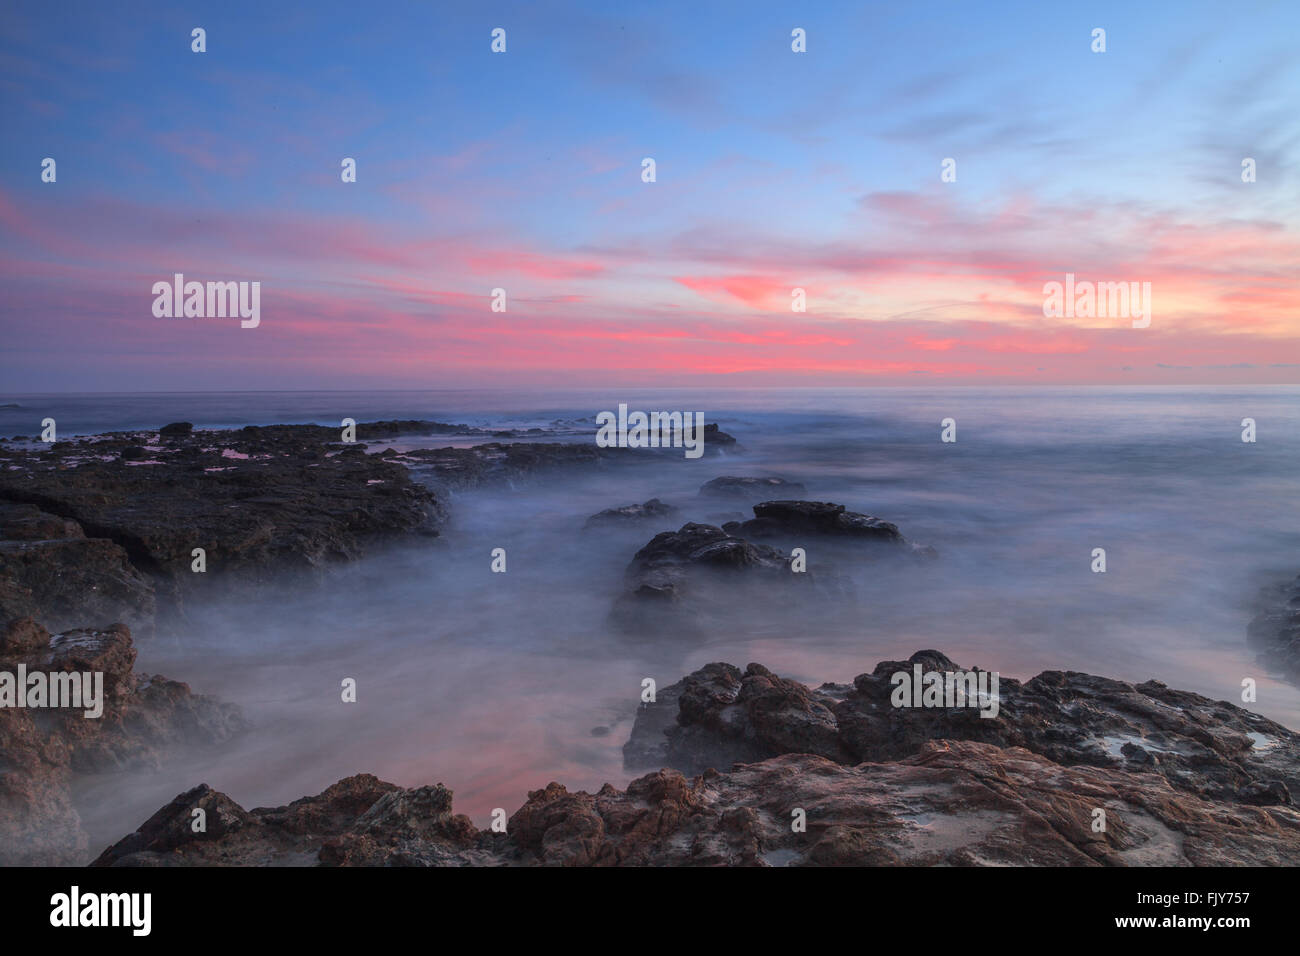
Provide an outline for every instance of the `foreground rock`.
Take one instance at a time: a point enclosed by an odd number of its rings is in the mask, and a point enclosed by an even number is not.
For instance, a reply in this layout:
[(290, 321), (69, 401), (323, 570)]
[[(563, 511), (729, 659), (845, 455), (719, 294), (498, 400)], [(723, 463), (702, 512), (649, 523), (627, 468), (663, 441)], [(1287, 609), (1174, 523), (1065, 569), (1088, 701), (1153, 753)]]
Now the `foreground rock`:
[[(209, 866), (344, 865), (443, 865), (488, 864), (497, 862), (492, 853), (475, 851), (482, 838), (467, 817), (451, 813), (451, 792), (441, 785), (405, 790), (366, 773), (339, 781), (317, 796), (300, 799), (285, 807), (245, 810), (225, 795), (204, 784), (178, 796), (149, 819), (140, 829), (104, 851), (92, 866), (204, 865)], [(204, 809), (208, 830), (198, 835), (191, 830), (192, 810)]]
[(3, 706), (0, 714), (0, 865), (67, 865), (84, 863), (87, 855), (86, 835), (70, 794), (76, 775), (156, 768), (171, 749), (181, 746), (211, 746), (226, 740), (244, 728), (237, 708), (191, 692), (187, 685), (154, 675), (132, 673), (136, 654), (129, 630), (120, 624), (101, 630), (75, 630), (52, 636), (32, 619), (12, 621), (0, 635), (0, 671), (16, 675), (21, 664), (28, 673), (99, 672), (103, 674), (102, 715), (86, 718), (84, 708)]
[(977, 707), (893, 707), (891, 676), (900, 673), (966, 671), (937, 651), (921, 651), (906, 661), (885, 661), (847, 685), (827, 684), (813, 690), (752, 663), (745, 671), (724, 663), (710, 664), (658, 693), (658, 702), (641, 710), (624, 753), (629, 770), (670, 765), (691, 774), (791, 753), (812, 753), (843, 764), (904, 759), (933, 739), (968, 740), (1003, 747), (1021, 747), (1064, 767), (1080, 765), (1138, 771), (1164, 777), (1174, 789), (1220, 800), (1258, 805), (1289, 805), (1300, 788), (1300, 735), (1249, 710), (1149, 681), (1137, 685), (1076, 672), (1045, 672), (1026, 682), (1000, 678), (997, 716), (985, 717)]
[(1260, 661), (1270, 668), (1283, 674), (1293, 683), (1300, 683), (1300, 574), (1292, 580), (1271, 585), (1264, 589), (1259, 598), (1259, 611), (1248, 627), (1248, 641), (1258, 652)]
[[(624, 789), (606, 785), (596, 793), (571, 792), (557, 782), (530, 793), (502, 835), (479, 829), (453, 811), (451, 793), (442, 785), (404, 790), (363, 774), (285, 807), (250, 811), (203, 785), (174, 800), (95, 861), (99, 865), (1026, 865), (1027, 866), (1111, 866), (1293, 865), (1300, 863), (1300, 814), (1290, 802), (1284, 778), (1294, 778), (1297, 763), (1297, 735), (1232, 705), (1148, 683), (1135, 686), (1081, 674), (1046, 673), (1022, 685), (1003, 681), (1006, 723), (975, 716), (1000, 743), (975, 737), (963, 711), (917, 710), (893, 716), (875, 711), (879, 680), (916, 662), (928, 668), (952, 665), (936, 651), (919, 652), (906, 662), (884, 662), (852, 685), (824, 685), (815, 691), (754, 664), (745, 670), (713, 663), (663, 692), (639, 718), (629, 747), (644, 754), (655, 749), (643, 738), (648, 719), (667, 733), (666, 760), (697, 761), (705, 747), (719, 757), (744, 752), (750, 760), (690, 775), (661, 766)], [(1144, 759), (1125, 745), (1110, 757), (1118, 731), (1146, 742)], [(208, 833), (193, 834), (189, 822), (194, 807), (205, 807)], [(675, 721), (663, 728), (662, 712), (674, 714)]]

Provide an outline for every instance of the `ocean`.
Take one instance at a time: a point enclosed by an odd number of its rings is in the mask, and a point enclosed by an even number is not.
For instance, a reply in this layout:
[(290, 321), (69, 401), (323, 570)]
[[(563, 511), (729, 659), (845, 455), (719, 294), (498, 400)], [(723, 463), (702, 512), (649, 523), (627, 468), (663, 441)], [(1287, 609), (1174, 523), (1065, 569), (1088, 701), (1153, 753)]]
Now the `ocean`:
[[(532, 788), (554, 779), (575, 790), (628, 782), (621, 755), (646, 676), (662, 687), (709, 661), (756, 662), (806, 683), (845, 682), (879, 662), (935, 647), (959, 663), (1022, 679), (1047, 669), (1084, 671), (1136, 682), (1156, 678), (1169, 685), (1240, 704), (1243, 679), (1258, 681), (1258, 701), (1245, 706), (1300, 730), (1300, 690), (1261, 670), (1244, 638), (1255, 594), (1268, 577), (1300, 570), (1300, 386), (1262, 388), (958, 388), (341, 392), (0, 396), (0, 435), (38, 435), (44, 417), (54, 417), (61, 437), (190, 421), (200, 428), (272, 423), (426, 419), (497, 429), (542, 428), (550, 439), (593, 440), (596, 413), (611, 409), (696, 412), (736, 437), (743, 450), (694, 460), (662, 454), (640, 467), (563, 472), (451, 496), (451, 522), (440, 538), (398, 545), (331, 573), (319, 587), (286, 586), (240, 603), (189, 602), (187, 627), (139, 644), (138, 670), (161, 673), (243, 706), (255, 729), (220, 754), (179, 759), (123, 788), (121, 776), (94, 779), (80, 796), (94, 852), (128, 832), (178, 793), (204, 781), (247, 807), (281, 804), (364, 771), (405, 786), (442, 782), (454, 791), (456, 808), (484, 827), (495, 807), (513, 813)], [(937, 549), (938, 561), (895, 567), (835, 555), (833, 571), (851, 578), (859, 599), (843, 608), (792, 607), (783, 615), (736, 613), (698, 641), (628, 639), (605, 620), (632, 555), (658, 531), (735, 509), (696, 497), (706, 480), (731, 475), (775, 475), (807, 485), (808, 496), (894, 521), (908, 539)], [(589, 514), (653, 497), (682, 508), (680, 521), (584, 533)], [(345, 676), (357, 679), (357, 704), (341, 704), (339, 687)], [(491, 551), (506, 548), (508, 573), (490, 572)], [(832, 559), (814, 545), (809, 548), (809, 571)], [(941, 442), (942, 420), (955, 420), (956, 442)], [(1106, 550), (1106, 573), (1092, 572), (1096, 548)], [(1255, 420), (1256, 442), (1241, 441), (1246, 418)], [(400, 438), (401, 447), (453, 441)]]

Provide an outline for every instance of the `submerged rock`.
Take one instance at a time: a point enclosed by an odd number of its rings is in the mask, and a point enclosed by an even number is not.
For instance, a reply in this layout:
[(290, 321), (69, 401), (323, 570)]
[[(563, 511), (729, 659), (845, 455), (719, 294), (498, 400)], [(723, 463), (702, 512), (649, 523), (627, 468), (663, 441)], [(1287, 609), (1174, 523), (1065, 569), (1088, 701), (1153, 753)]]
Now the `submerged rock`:
[(654, 520), (667, 519), (677, 514), (678, 509), (662, 502), (657, 498), (652, 498), (642, 504), (633, 504), (617, 508), (606, 509), (588, 518), (585, 525), (587, 528), (627, 524), (636, 524)]
[(797, 482), (792, 482), (780, 477), (750, 477), (724, 476), (713, 479), (701, 486), (699, 493), (702, 496), (741, 501), (770, 500), (775, 495), (799, 496), (806, 493), (805, 486)]
[(792, 537), (826, 535), (858, 538), (891, 543), (903, 543), (903, 538), (896, 525), (873, 516), (847, 511), (845, 506), (833, 503), (796, 500), (775, 500), (753, 505), (754, 519), (723, 526), (729, 533), (749, 537)]
[(624, 630), (683, 636), (694, 635), (707, 627), (709, 608), (723, 601), (763, 599), (765, 586), (775, 581), (807, 577), (791, 573), (791, 558), (770, 547), (732, 536), (716, 526), (688, 522), (677, 531), (661, 532), (635, 554), (625, 573), (625, 592), (616, 600), (612, 615), (614, 625)]

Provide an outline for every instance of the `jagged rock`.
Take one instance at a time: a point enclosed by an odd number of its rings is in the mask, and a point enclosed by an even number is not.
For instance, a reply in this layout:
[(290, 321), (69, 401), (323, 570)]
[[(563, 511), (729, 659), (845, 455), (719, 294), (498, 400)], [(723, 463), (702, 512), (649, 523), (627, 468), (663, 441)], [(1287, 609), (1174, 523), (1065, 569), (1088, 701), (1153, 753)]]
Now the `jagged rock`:
[(985, 717), (977, 707), (897, 707), (892, 704), (893, 675), (921, 665), (923, 672), (966, 672), (938, 651), (920, 651), (906, 661), (884, 661), (849, 685), (825, 684), (813, 691), (786, 680), (776, 693), (767, 690), (774, 676), (756, 664), (742, 673), (728, 664), (711, 664), (658, 693), (659, 701), (676, 710), (671, 723), (661, 712), (651, 721), (646, 715), (657, 703), (639, 712), (625, 756), (629, 769), (668, 765), (689, 774), (794, 752), (814, 753), (841, 762), (901, 760), (916, 753), (931, 739), (968, 740), (1004, 747), (1023, 747), (1063, 766), (1085, 765), (1146, 771), (1167, 778), (1174, 788), (1212, 798), (1257, 804), (1270, 799), (1286, 805), (1300, 789), (1300, 736), (1272, 721), (1230, 703), (1170, 689), (1156, 680), (1136, 685), (1082, 673), (1048, 671), (1024, 683), (1008, 678), (999, 679), (997, 716)]
[[(1300, 858), (1300, 815), (1291, 807), (1261, 807), (1219, 803), (1177, 791), (1157, 775), (1088, 767), (1064, 768), (1028, 751), (964, 741), (932, 741), (903, 761), (847, 766), (810, 754), (789, 754), (721, 773), (710, 771), (692, 780), (666, 769), (632, 782), (624, 794), (607, 786), (594, 796), (567, 793), (556, 785), (533, 794), (509, 824), (524, 862), (555, 865), (814, 865), (1294, 865)], [(1095, 809), (1107, 812), (1105, 832), (1092, 832)], [(796, 809), (806, 814), (807, 832), (796, 832), (791, 825)], [(529, 825), (515, 830), (521, 816)]]
[(701, 496), (720, 498), (742, 501), (769, 500), (775, 495), (799, 496), (807, 493), (804, 485), (777, 477), (750, 477), (724, 476), (713, 479), (702, 486), (699, 492)]
[[(59, 444), (49, 453), (4, 452), (11, 467), (0, 470), (0, 502), (35, 506), (60, 520), (75, 522), (92, 540), (107, 539), (124, 551), (135, 570), (151, 577), (160, 595), (175, 607), (191, 589), (201, 588), (207, 596), (262, 586), (271, 568), (314, 572), (332, 563), (357, 558), (378, 540), (414, 533), (435, 534), (446, 516), (441, 498), (412, 480), (406, 467), (343, 445), (344, 452), (305, 460), (302, 453), (323, 447), (291, 428), (192, 433), (174, 429), (165, 446), (151, 448), (149, 462), (126, 461), (114, 453), (133, 446), (135, 435), (104, 436)], [(138, 589), (139, 579), (101, 560), (118, 591)], [(103, 609), (74, 602), (67, 611), (81, 621), (102, 619)], [(195, 547), (206, 550), (206, 574), (190, 570)], [(74, 555), (52, 557), (52, 564), (75, 566)], [(63, 544), (61, 552), (75, 552), (88, 546)], [(65, 590), (83, 587), (76, 581)]]
[(105, 538), (87, 538), (77, 521), (51, 515), (30, 504), (17, 504), (0, 501), (0, 624), (22, 617), (33, 617), (53, 632), (69, 629), (86, 620), (125, 623), (147, 637), (154, 627), (155, 600), (153, 584), (131, 564), (124, 549)]
[(52, 636), (31, 618), (11, 621), (0, 636), (0, 671), (17, 674), (20, 663), (30, 672), (98, 672), (103, 674), (102, 714), (98, 717), (84, 717), (84, 709), (0, 707), (0, 865), (75, 865), (85, 861), (86, 839), (70, 791), (76, 774), (116, 772), (132, 769), (156, 769), (169, 751), (180, 745), (215, 746), (245, 729), (237, 707), (191, 693), (187, 685), (160, 677), (133, 673), (136, 654), (128, 628), (117, 624), (102, 630), (80, 629)]
[(756, 517), (745, 522), (725, 525), (723, 529), (732, 534), (749, 538), (803, 537), (815, 535), (829, 535), (858, 538), (889, 543), (903, 543), (903, 538), (896, 525), (870, 515), (846, 511), (845, 506), (831, 503), (796, 500), (765, 501), (752, 507)]
[[(452, 814), (452, 793), (441, 785), (405, 790), (365, 773), (338, 782), (315, 797), (302, 798), (285, 807), (245, 810), (228, 797), (203, 785), (180, 795), (152, 816), (141, 828), (108, 848), (94, 861), (93, 866), (254, 865), (445, 865), (453, 863), (491, 862), (474, 848), (483, 839), (466, 816)], [(194, 808), (204, 808), (208, 820), (207, 833), (194, 833), (190, 824)]]
[[(1064, 767), (1030, 751), (968, 741), (929, 741), (905, 760), (849, 766), (811, 754), (789, 754), (691, 778), (668, 768), (637, 778), (622, 791), (607, 784), (595, 794), (569, 791), (557, 782), (529, 793), (527, 801), (509, 820), (505, 837), (474, 829), (451, 813), (450, 794), (440, 787), (403, 791), (384, 784), (364, 788), (373, 806), (359, 814), (330, 816), (311, 832), (291, 831), (272, 818), (281, 811), (244, 810), (203, 786), (182, 795), (98, 859), (95, 865), (445, 865), (672, 866), (909, 865), (1131, 866), (1294, 865), (1300, 861), (1300, 816), (1294, 808), (1216, 801), (1175, 789), (1158, 774), (1086, 766)], [(218, 808), (227, 822), (218, 836), (188, 833), (189, 808), (204, 801)], [(1105, 813), (1105, 829), (1092, 828), (1099, 810)], [(791, 825), (802, 815), (804, 828)], [(411, 812), (388, 812), (405, 805)]]
[(706, 627), (709, 609), (736, 600), (764, 600), (763, 585), (779, 579), (807, 578), (790, 572), (791, 559), (771, 547), (753, 544), (710, 525), (688, 523), (677, 531), (660, 533), (636, 554), (625, 573), (625, 593), (617, 599), (611, 616), (615, 626), (627, 630), (691, 636)]
[(194, 425), (189, 422), (176, 422), (162, 426), (159, 430), (159, 436), (165, 438), (189, 436), (193, 431)]

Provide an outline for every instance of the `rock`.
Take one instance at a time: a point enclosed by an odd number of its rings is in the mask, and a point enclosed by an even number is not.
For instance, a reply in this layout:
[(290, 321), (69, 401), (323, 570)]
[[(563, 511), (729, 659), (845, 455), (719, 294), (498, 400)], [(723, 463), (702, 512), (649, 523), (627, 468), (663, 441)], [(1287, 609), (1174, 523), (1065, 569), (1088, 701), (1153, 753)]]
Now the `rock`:
[(652, 720), (640, 711), (624, 756), (630, 771), (658, 764), (692, 774), (792, 752), (814, 753), (844, 763), (906, 759), (932, 740), (968, 740), (1003, 747), (1022, 747), (1062, 766), (1088, 765), (1116, 769), (1142, 769), (1167, 779), (1173, 788), (1219, 800), (1253, 802), (1272, 798), (1286, 804), (1300, 788), (1300, 734), (1235, 705), (1168, 688), (1155, 680), (1136, 685), (1075, 672), (1045, 672), (1026, 682), (1000, 678), (997, 716), (986, 717), (975, 707), (929, 708), (892, 706), (893, 674), (921, 665), (923, 672), (966, 671), (937, 651), (919, 651), (906, 661), (885, 661), (847, 685), (828, 684), (814, 690), (783, 681), (753, 664), (743, 675), (729, 664), (712, 664), (659, 691), (658, 698), (677, 710), (671, 722), (661, 710)]
[[(203, 786), (180, 796), (133, 834), (103, 853), (95, 865), (319, 865), (766, 866), (1137, 866), (1294, 865), (1300, 861), (1300, 816), (1293, 807), (1225, 803), (1178, 791), (1160, 775), (1094, 767), (1063, 767), (1027, 750), (966, 741), (930, 741), (905, 760), (849, 766), (811, 754), (789, 754), (691, 778), (668, 768), (635, 779), (622, 791), (607, 784), (596, 793), (571, 792), (556, 782), (529, 793), (526, 803), (510, 817), (505, 837), (477, 830), (452, 814), (450, 794), (440, 787), (404, 791), (376, 782), (362, 794), (375, 802), (362, 813), (322, 816), (312, 829), (289, 829), (275, 817), (285, 809), (245, 811)], [(184, 826), (190, 806), (206, 801), (227, 820), (218, 836), (190, 834)], [(1105, 812), (1106, 829), (1093, 832), (1097, 809)], [(790, 825), (800, 811), (807, 823), (802, 830)]]
[(11, 622), (0, 636), (0, 670), (13, 674), (21, 663), (31, 672), (97, 672), (103, 675), (102, 716), (87, 719), (83, 709), (2, 707), (0, 715), (0, 865), (78, 865), (86, 862), (87, 840), (72, 796), (78, 775), (157, 768), (168, 753), (181, 746), (216, 747), (246, 727), (237, 708), (191, 692), (186, 685), (160, 677), (133, 673), (135, 651), (129, 630), (120, 624), (100, 630), (80, 629), (53, 636), (30, 618)]
[[(805, 588), (803, 609), (812, 616), (857, 603), (855, 584), (834, 566), (841, 556), (853, 561), (854, 555), (837, 555), (824, 549), (818, 572), (794, 571), (792, 544), (798, 545), (811, 536), (833, 536), (852, 542), (871, 541), (892, 545), (906, 544), (895, 525), (870, 516), (847, 512), (840, 504), (782, 500), (753, 506), (757, 517), (745, 523), (730, 522), (722, 527), (690, 522), (675, 532), (662, 532), (636, 553), (625, 573), (623, 594), (616, 600), (610, 623), (621, 630), (649, 634), (695, 637), (727, 625), (728, 615), (739, 609), (788, 611), (793, 587)], [(747, 540), (746, 533), (782, 540), (782, 550)], [(933, 549), (912, 548), (898, 553), (920, 557), (933, 554)]]
[[(1217, 803), (1176, 791), (1160, 776), (1088, 767), (1064, 768), (1026, 750), (962, 741), (935, 741), (903, 761), (846, 766), (811, 754), (790, 754), (738, 767), (731, 773), (708, 772), (692, 780), (664, 769), (630, 783), (625, 794), (607, 786), (596, 795), (569, 794), (557, 785), (534, 792), (509, 825), (523, 862), (550, 865), (1037, 865), (1293, 865), (1300, 857), (1296, 810), (1289, 807), (1258, 807)], [(1107, 830), (1094, 834), (1091, 826), (1096, 808), (1107, 811)], [(794, 832), (790, 824), (796, 808), (806, 813), (807, 832)]]
[(699, 492), (701, 496), (739, 500), (758, 501), (771, 499), (776, 495), (800, 496), (807, 492), (802, 484), (777, 477), (748, 477), (724, 476), (713, 479), (702, 486)]
[[(1299, 735), (1239, 708), (1150, 682), (1134, 686), (1090, 675), (1049, 671), (1025, 683), (1001, 680), (999, 716), (985, 719), (969, 708), (893, 708), (890, 675), (918, 664), (925, 670), (962, 670), (939, 651), (927, 650), (904, 661), (885, 661), (850, 685), (805, 686), (752, 663), (743, 672), (727, 663), (709, 664), (659, 693), (657, 703), (642, 708), (625, 752), (629, 766), (644, 760), (706, 765), (698, 775), (665, 766), (632, 781), (624, 791), (607, 784), (596, 793), (572, 792), (556, 781), (531, 792), (501, 834), (477, 830), (453, 809), (451, 792), (441, 785), (404, 790), (365, 774), (284, 807), (247, 811), (204, 786), (181, 795), (99, 857), (95, 865), (405, 865), (685, 866), (894, 865), (1137, 866), (1295, 865), (1300, 862), (1300, 816), (1289, 795), (1300, 762)], [(219, 825), (198, 836), (187, 825), (194, 806), (204, 806)], [(1106, 827), (1093, 830), (1102, 810)]]
[(1271, 669), (1282, 674), (1293, 683), (1300, 684), (1300, 574), (1295, 579), (1266, 586), (1257, 598), (1257, 613), (1248, 626), (1247, 640), (1257, 651), (1260, 662)]
[(731, 435), (722, 431), (716, 423), (705, 425), (703, 438), (706, 446), (713, 446), (717, 448), (725, 448), (737, 446), (737, 440)]
[(162, 426), (159, 430), (160, 437), (167, 438), (189, 436), (193, 431), (194, 425), (189, 422), (176, 422)]
[(657, 498), (652, 498), (644, 503), (603, 510), (587, 519), (585, 527), (590, 528), (603, 526), (638, 523), (654, 520), (669, 519), (677, 513), (677, 509), (662, 502)]
[(708, 627), (707, 613), (711, 605), (748, 599), (763, 600), (764, 585), (780, 579), (789, 580), (806, 577), (791, 573), (791, 559), (770, 547), (752, 544), (711, 525), (688, 523), (675, 532), (662, 532), (636, 553), (625, 573), (625, 593), (617, 600), (611, 617), (615, 626), (625, 630), (690, 636)]
[[(350, 447), (306, 461), (303, 452), (320, 452), (323, 447), (291, 429), (188, 433), (174, 426), (167, 446), (150, 451), (151, 461), (138, 464), (122, 459), (121, 448), (136, 447), (131, 436), (104, 436), (68, 443), (49, 459), (18, 450), (4, 452), (11, 467), (0, 469), (0, 504), (34, 506), (55, 519), (75, 523), (94, 544), (44, 546), (50, 558), (22, 557), (28, 577), (68, 568), (74, 576), (61, 592), (72, 600), (65, 613), (78, 621), (103, 620), (108, 610), (98, 605), (139, 599), (143, 573), (170, 609), (181, 606), (184, 595), (197, 588), (211, 598), (238, 593), (242, 598), (265, 583), (269, 569), (317, 573), (333, 563), (355, 559), (381, 541), (408, 534), (436, 534), (447, 514), (440, 496), (413, 481), (406, 467)], [(206, 550), (206, 574), (190, 571), (195, 547)], [(91, 570), (96, 564), (107, 579), (97, 589)], [(23, 607), (18, 595), (18, 610), (35, 614), (42, 607)], [(122, 566), (119, 548), (136, 573)], [(79, 553), (95, 549), (99, 552), (78, 560)]]
[[(473, 851), (482, 838), (466, 817), (451, 813), (452, 793), (441, 785), (404, 790), (366, 773), (340, 781), (315, 797), (303, 798), (285, 807), (245, 810), (228, 797), (203, 785), (178, 796), (137, 830), (104, 851), (91, 865), (99, 867), (199, 865), (210, 866), (289, 865), (437, 865), (490, 861)], [(208, 820), (208, 833), (193, 833), (190, 824), (192, 809), (204, 807)]]
[(154, 632), (155, 597), (152, 583), (130, 563), (126, 550), (107, 538), (87, 538), (78, 522), (50, 514), (32, 505), (0, 502), (0, 625), (17, 618), (32, 617), (54, 632), (70, 629), (87, 619), (107, 623), (121, 622), (148, 637)]
[(437, 449), (421, 449), (405, 452), (396, 459), (412, 468), (415, 473), (441, 487), (456, 490), (500, 482), (516, 482), (556, 470), (574, 467), (588, 468), (617, 463), (635, 463), (634, 450), (619, 448), (600, 448), (594, 444), (523, 442), (519, 443), (491, 443), (469, 447), (449, 447)]
[(730, 533), (751, 538), (802, 537), (813, 535), (829, 535), (858, 538), (890, 543), (903, 543), (903, 538), (896, 525), (870, 515), (846, 511), (845, 506), (831, 503), (796, 500), (776, 500), (753, 505), (754, 518), (727, 529)]

